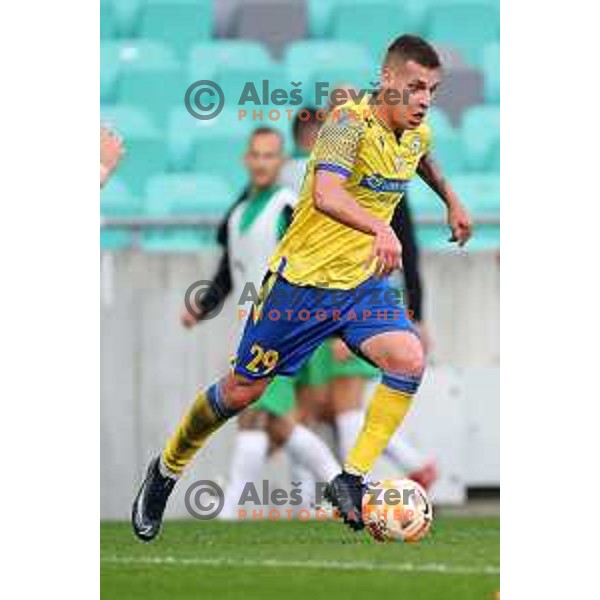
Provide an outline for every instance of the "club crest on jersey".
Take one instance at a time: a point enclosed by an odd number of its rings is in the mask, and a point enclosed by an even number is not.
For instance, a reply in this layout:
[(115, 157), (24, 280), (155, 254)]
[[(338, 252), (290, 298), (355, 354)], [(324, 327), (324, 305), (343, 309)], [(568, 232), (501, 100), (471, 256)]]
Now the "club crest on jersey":
[(422, 144), (421, 136), (419, 134), (415, 134), (412, 139), (410, 143), (410, 150), (414, 155), (419, 154), (421, 150)]

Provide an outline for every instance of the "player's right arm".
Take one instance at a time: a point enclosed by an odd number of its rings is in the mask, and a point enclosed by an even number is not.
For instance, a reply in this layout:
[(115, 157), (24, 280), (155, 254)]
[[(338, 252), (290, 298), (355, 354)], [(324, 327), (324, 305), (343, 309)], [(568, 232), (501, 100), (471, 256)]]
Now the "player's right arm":
[(373, 248), (369, 263), (377, 261), (376, 275), (386, 276), (401, 266), (401, 245), (393, 230), (388, 224), (372, 215), (358, 204), (352, 195), (348, 193), (344, 187), (345, 179), (337, 174), (324, 171), (317, 171), (313, 197), (316, 208), (337, 221), (349, 227), (374, 236)]
[(353, 119), (351, 115), (342, 113), (340, 120), (329, 119), (321, 129), (313, 152), (315, 161), (315, 180), (313, 192), (313, 200), (316, 208), (338, 222), (357, 230), (374, 236), (373, 249), (370, 262), (377, 260), (376, 273), (385, 276), (400, 266), (401, 254), (401, 245), (391, 227), (384, 221), (375, 217), (363, 208), (345, 188), (345, 181), (350, 176), (364, 129), (364, 122)]

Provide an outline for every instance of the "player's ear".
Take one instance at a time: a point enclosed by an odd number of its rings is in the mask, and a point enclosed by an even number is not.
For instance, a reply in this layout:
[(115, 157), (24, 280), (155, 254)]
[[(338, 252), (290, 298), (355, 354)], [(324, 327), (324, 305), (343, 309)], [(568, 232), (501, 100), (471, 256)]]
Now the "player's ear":
[(390, 85), (392, 78), (392, 72), (389, 63), (384, 63), (381, 70), (381, 75), (380, 80), (381, 78), (382, 87), (387, 87)]

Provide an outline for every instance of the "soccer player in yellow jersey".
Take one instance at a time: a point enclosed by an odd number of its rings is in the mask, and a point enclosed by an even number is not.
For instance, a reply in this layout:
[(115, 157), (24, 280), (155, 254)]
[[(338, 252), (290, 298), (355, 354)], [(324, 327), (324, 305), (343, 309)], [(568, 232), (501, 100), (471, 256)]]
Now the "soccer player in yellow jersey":
[(424, 120), (441, 77), (441, 66), (435, 50), (419, 36), (403, 35), (390, 44), (384, 59), (379, 93), (356, 104), (349, 102), (330, 115), (320, 132), (308, 164), (305, 181), (291, 224), (272, 258), (253, 315), (249, 315), (231, 372), (199, 394), (160, 456), (152, 461), (133, 505), (132, 524), (138, 538), (148, 541), (158, 534), (166, 502), (181, 472), (212, 433), (238, 412), (257, 400), (275, 375), (294, 375), (326, 337), (340, 336), (353, 351), (381, 369), (383, 376), (372, 397), (362, 429), (339, 474), (328, 485), (324, 496), (338, 508), (346, 523), (356, 530), (364, 527), (361, 510), (366, 478), (408, 411), (424, 371), (424, 354), (418, 333), (386, 277), (401, 265), (401, 245), (389, 224), (396, 204), (400, 202), (409, 180), (417, 173), (439, 196), (447, 208), (452, 241), (465, 245), (471, 234), (470, 217), (430, 157), (431, 131)]

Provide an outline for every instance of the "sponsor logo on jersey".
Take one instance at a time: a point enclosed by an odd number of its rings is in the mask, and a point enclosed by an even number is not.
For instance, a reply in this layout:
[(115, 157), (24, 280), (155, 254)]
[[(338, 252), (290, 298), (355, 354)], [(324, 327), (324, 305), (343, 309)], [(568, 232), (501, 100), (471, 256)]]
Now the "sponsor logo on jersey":
[(380, 192), (401, 193), (405, 191), (408, 184), (408, 180), (403, 179), (387, 178), (380, 174), (372, 174), (374, 175), (363, 176), (360, 182), (360, 186), (364, 187), (373, 191)]

